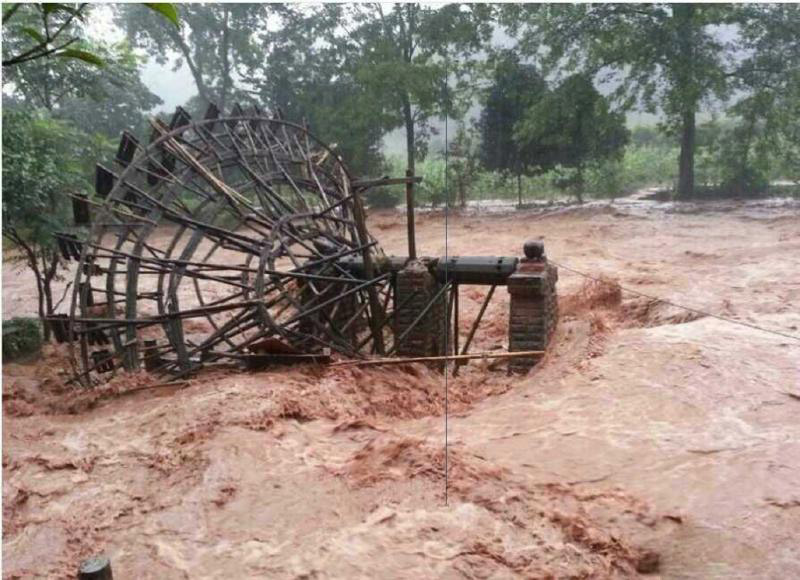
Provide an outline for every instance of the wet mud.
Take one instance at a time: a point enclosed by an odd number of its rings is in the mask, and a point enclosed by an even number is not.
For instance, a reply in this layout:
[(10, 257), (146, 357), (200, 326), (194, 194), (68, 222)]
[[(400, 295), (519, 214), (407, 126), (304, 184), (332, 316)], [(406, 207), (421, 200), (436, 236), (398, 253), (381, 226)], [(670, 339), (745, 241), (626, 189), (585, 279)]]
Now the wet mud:
[[(168, 386), (146, 372), (120, 376), (92, 392), (64, 385), (64, 348), (46, 347), (39, 362), (3, 366), (3, 578), (74, 578), (79, 560), (101, 551), (111, 557), (116, 578), (603, 578), (647, 576), (670, 578), (783, 578), (800, 576), (797, 536), (800, 521), (800, 343), (631, 294), (624, 289), (657, 296), (712, 314), (796, 335), (800, 334), (800, 213), (795, 205), (720, 204), (690, 212), (672, 205), (636, 199), (569, 210), (450, 214), (447, 234), (449, 254), (519, 255), (525, 239), (542, 237), (550, 258), (598, 278), (591, 281), (562, 269), (559, 284), (561, 318), (550, 353), (528, 376), (507, 375), (504, 363), (477, 360), (446, 381), (436, 369), (421, 366), (276, 368), (251, 374), (228, 369), (209, 370), (187, 382)], [(476, 351), (506, 348), (508, 295), (499, 290), (476, 337)], [(7, 263), (3, 270), (4, 315), (36, 310), (25, 274)], [(389, 252), (404, 253), (405, 227), (401, 213), (371, 214), (371, 228)], [(438, 213), (420, 215), (418, 247), (430, 255), (444, 254), (444, 218)], [(487, 288), (462, 288), (461, 336), (467, 332)], [(446, 401), (448, 453), (444, 451)]]

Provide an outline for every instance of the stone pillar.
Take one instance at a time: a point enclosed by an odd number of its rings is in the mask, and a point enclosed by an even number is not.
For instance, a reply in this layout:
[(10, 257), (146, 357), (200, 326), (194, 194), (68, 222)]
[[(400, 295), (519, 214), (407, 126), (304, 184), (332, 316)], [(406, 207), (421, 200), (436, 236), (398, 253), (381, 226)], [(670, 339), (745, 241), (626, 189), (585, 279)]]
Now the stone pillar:
[[(395, 307), (405, 305), (393, 318), (395, 341), (408, 330), (441, 288), (439, 284), (423, 262), (419, 260), (412, 260), (396, 274)], [(447, 293), (446, 291), (411, 330), (397, 349), (396, 354), (400, 356), (435, 356), (444, 354), (445, 334), (444, 330)], [(416, 292), (412, 298), (407, 298)]]
[[(533, 241), (525, 244), (525, 257), (520, 260), (516, 270), (508, 279), (507, 287), (510, 295), (509, 352), (533, 350), (545, 350), (556, 325), (558, 316), (557, 305), (556, 284), (558, 276), (557, 268), (547, 262), (542, 242)], [(538, 359), (535, 357), (510, 359), (510, 369), (514, 371), (525, 372), (535, 365)]]

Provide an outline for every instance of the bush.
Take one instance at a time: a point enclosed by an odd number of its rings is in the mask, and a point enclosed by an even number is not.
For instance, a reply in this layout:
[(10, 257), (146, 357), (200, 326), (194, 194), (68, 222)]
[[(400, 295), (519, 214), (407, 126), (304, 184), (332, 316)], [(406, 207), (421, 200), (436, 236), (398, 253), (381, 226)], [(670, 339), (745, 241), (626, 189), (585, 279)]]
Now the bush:
[(366, 197), (367, 204), (370, 208), (379, 209), (390, 209), (395, 208), (399, 200), (397, 193), (386, 187), (378, 187), (367, 192)]
[(623, 157), (621, 172), (625, 188), (630, 190), (634, 190), (643, 187), (670, 185), (677, 177), (677, 171), (678, 147), (651, 146), (628, 146)]
[(764, 172), (751, 166), (745, 166), (740, 167), (725, 178), (720, 187), (721, 190), (729, 195), (737, 197), (745, 197), (760, 196), (765, 194), (769, 185), (769, 182)]
[(588, 173), (587, 186), (588, 191), (598, 197), (614, 199), (629, 192), (625, 184), (623, 178), (622, 162), (614, 160), (607, 160), (589, 169)]
[(768, 148), (761, 146), (763, 142), (760, 128), (754, 123), (743, 122), (730, 126), (721, 131), (717, 140), (710, 152), (712, 166), (716, 168), (716, 179), (706, 181), (716, 188), (718, 196), (745, 197), (759, 197), (765, 193), (769, 185), (769, 175), (772, 162), (772, 154)]
[(3, 361), (9, 361), (38, 352), (41, 347), (42, 339), (39, 323), (37, 319), (31, 318), (15, 318), (3, 322), (2, 329), (2, 353)]

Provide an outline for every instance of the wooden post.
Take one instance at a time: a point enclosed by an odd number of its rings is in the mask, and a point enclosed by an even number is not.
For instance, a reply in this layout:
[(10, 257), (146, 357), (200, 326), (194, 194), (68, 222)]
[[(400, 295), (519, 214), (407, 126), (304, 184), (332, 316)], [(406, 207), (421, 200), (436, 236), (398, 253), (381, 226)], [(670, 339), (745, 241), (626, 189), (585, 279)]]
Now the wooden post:
[(453, 353), (457, 355), (459, 352), (459, 333), (458, 329), (459, 319), (459, 284), (454, 282), (452, 291), (453, 293), (453, 302), (454, 306), (453, 311)]
[(408, 254), (410, 259), (412, 260), (416, 259), (415, 226), (414, 199), (414, 192), (413, 173), (410, 169), (406, 169), (406, 175), (407, 179), (406, 184), (407, 227), (408, 231)]
[[(351, 191), (349, 177), (342, 168), (342, 183), (345, 195), (352, 194), (354, 219), (360, 243), (363, 247), (362, 256), (364, 264), (365, 276), (368, 280), (373, 280), (375, 274), (369, 246), (369, 237), (366, 226), (366, 215), (361, 197), (357, 189)], [(374, 285), (370, 284), (367, 289), (370, 308), (370, 319), (372, 335), (377, 353), (381, 355), (385, 354), (383, 336), (381, 331), (383, 318), (380, 303)]]
[(332, 367), (349, 366), (369, 366), (413, 363), (417, 362), (464, 361), (478, 359), (515, 359), (529, 357), (541, 357), (545, 355), (545, 350), (529, 350), (531, 351), (507, 352), (489, 352), (460, 355), (448, 355), (440, 356), (383, 358), (359, 360), (346, 360), (332, 363), (328, 366)]

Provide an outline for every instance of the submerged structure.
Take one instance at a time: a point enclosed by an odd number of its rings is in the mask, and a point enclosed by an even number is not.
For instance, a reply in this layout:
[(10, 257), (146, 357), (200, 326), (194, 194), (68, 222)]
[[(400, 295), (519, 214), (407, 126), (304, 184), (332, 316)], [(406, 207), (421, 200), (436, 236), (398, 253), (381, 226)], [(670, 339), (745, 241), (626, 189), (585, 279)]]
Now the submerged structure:
[[(213, 362), (239, 360), (254, 366), (272, 361), (318, 360), (335, 352), (352, 359), (373, 355), (420, 356), (466, 353), (497, 285), (508, 285), (511, 298), (509, 346), (511, 350), (545, 350), (556, 321), (555, 268), (547, 263), (541, 243), (526, 244), (526, 257), (476, 257), (416, 258), (413, 241), (413, 201), (409, 206), (410, 257), (388, 257), (367, 230), (362, 195), (370, 188), (405, 182), (409, 191), (418, 178), (358, 180), (334, 151), (314, 137), (306, 127), (254, 109), (246, 112), (238, 105), (225, 116), (212, 104), (202, 120), (194, 120), (180, 107), (168, 124), (153, 119), (150, 138), (145, 143), (128, 133), (122, 135), (113, 168), (97, 165), (95, 197), (74, 199), (76, 224), (90, 228), (87, 236), (63, 233), (57, 239), (65, 258), (79, 261), (69, 313), (49, 319), (57, 339), (70, 343), (75, 380), (88, 386), (117, 370), (143, 368), (177, 378)], [(462, 346), (458, 331), (458, 286), (468, 283), (492, 287)], [(514, 366), (527, 369), (536, 358), (515, 359)]]

